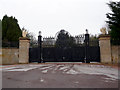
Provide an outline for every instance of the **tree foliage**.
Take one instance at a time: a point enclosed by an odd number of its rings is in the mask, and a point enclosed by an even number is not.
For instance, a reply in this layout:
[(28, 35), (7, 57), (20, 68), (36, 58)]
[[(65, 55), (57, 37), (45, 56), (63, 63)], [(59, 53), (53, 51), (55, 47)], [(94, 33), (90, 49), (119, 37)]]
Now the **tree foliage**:
[(108, 23), (110, 30), (111, 28), (110, 34), (113, 40), (114, 39), (120, 39), (120, 1), (118, 2), (112, 2), (108, 3), (108, 5), (110, 8), (112, 12), (113, 13), (109, 13), (105, 14), (107, 15), (108, 21), (105, 21)]
[(99, 40), (97, 35), (93, 35), (91, 34), (89, 38), (89, 45), (92, 46), (98, 46), (99, 44)]
[(57, 37), (56, 44), (55, 43), (56, 47), (63, 48), (69, 48), (75, 45), (75, 41), (73, 37), (68, 34), (69, 33), (64, 30), (61, 30), (58, 35)]
[(14, 41), (15, 42), (19, 40), (19, 36), (20, 38), (22, 36), (22, 32), (19, 26), (18, 21), (16, 18), (11, 16), (12, 17), (8, 17), (7, 15), (5, 15), (2, 20), (2, 40), (4, 41), (13, 42)]
[(2, 41), (2, 21), (0, 19), (0, 47), (1, 49)]
[(27, 36), (30, 40), (30, 47), (37, 47), (37, 41), (35, 37), (35, 34), (31, 32), (29, 32), (28, 31)]

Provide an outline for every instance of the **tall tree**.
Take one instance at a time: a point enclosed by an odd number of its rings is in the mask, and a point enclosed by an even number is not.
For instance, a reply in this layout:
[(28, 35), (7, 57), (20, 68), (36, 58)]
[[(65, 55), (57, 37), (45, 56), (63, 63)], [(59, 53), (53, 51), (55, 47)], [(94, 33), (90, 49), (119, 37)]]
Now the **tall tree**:
[(29, 32), (28, 31), (27, 36), (30, 40), (30, 47), (37, 47), (37, 44), (38, 42), (35, 37), (35, 34), (31, 32)]
[(64, 30), (61, 30), (58, 35), (57, 38), (56, 43), (56, 47), (64, 48), (67, 47), (71, 47), (75, 45), (75, 41), (73, 37), (68, 34), (69, 33)]
[(6, 41), (12, 42), (13, 41), (17, 41), (20, 39), (18, 38), (22, 36), (22, 32), (19, 26), (18, 21), (16, 18), (11, 16), (12, 17), (7, 17), (9, 16), (5, 15), (2, 20), (2, 38), (3, 42)]
[(120, 39), (120, 1), (118, 2), (112, 2), (108, 3), (108, 5), (110, 8), (112, 12), (113, 13), (108, 13), (106, 14), (108, 19), (108, 21), (105, 21), (108, 23), (110, 30), (111, 28), (110, 34), (112, 38), (113, 39), (118, 40), (116, 39)]

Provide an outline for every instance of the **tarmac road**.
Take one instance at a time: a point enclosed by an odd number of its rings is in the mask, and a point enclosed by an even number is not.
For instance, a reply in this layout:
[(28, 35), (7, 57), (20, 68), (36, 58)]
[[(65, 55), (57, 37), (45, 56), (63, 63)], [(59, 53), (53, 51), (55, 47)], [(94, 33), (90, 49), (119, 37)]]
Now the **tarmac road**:
[(118, 88), (118, 69), (110, 66), (99, 65), (85, 64), (74, 64), (70, 63), (72, 64), (32, 64), (16, 65), (2, 66), (3, 70), (2, 71), (2, 84), (3, 88)]

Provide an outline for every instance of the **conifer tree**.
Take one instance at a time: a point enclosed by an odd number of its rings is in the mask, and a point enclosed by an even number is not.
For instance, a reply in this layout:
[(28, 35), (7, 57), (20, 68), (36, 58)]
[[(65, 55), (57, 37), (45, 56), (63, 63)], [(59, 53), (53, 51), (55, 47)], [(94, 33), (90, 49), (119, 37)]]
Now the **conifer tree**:
[(110, 8), (112, 12), (113, 13), (108, 13), (106, 14), (108, 19), (108, 21), (105, 21), (108, 23), (110, 30), (111, 28), (110, 34), (112, 38), (112, 39), (116, 40), (120, 40), (120, 1), (118, 2), (112, 2), (108, 3), (108, 5)]

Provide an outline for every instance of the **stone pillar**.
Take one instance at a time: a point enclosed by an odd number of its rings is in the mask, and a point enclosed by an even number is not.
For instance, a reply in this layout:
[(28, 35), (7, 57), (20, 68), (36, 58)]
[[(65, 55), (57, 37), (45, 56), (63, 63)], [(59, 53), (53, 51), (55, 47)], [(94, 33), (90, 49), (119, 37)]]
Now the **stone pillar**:
[(112, 63), (111, 56), (111, 46), (110, 39), (110, 35), (100, 35), (99, 38), (100, 51), (101, 63)]
[(30, 42), (29, 44), (30, 41), (31, 40), (26, 37), (20, 37), (19, 40), (19, 63), (25, 63), (23, 64), (28, 63), (29, 63), (29, 50)]

